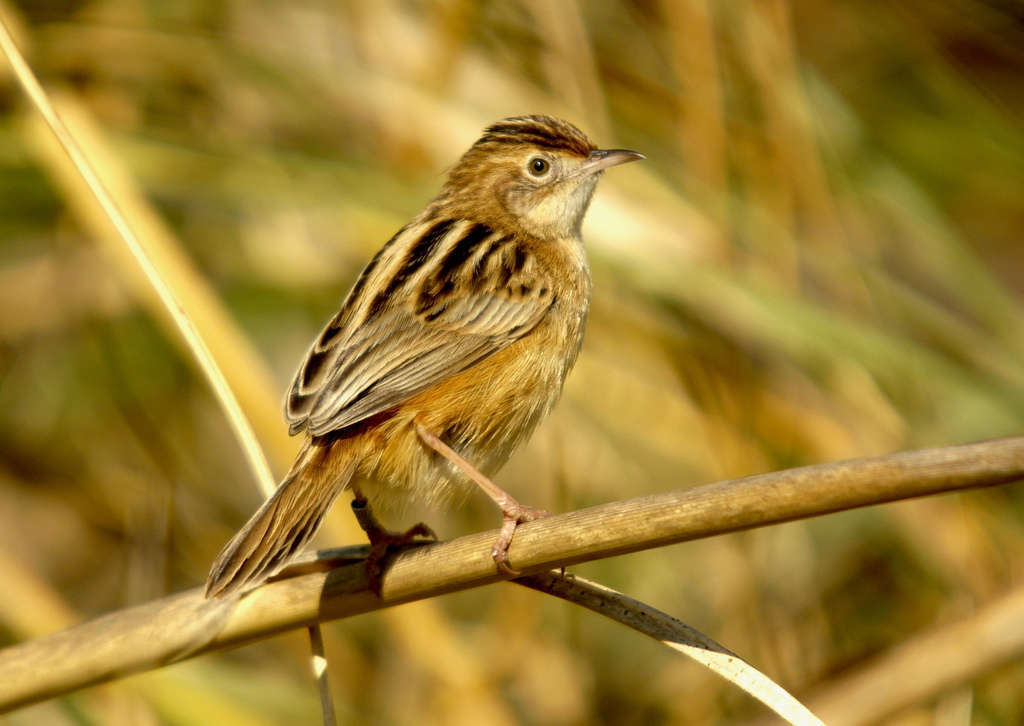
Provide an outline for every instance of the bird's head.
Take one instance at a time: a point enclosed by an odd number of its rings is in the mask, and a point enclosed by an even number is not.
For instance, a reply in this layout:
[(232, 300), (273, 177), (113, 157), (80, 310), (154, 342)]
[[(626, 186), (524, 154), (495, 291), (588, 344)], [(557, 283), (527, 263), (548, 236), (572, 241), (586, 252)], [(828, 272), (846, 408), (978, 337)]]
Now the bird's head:
[(601, 172), (609, 167), (644, 158), (639, 152), (621, 149), (600, 150), (573, 124), (548, 116), (519, 116), (505, 119), (489, 126), (453, 169), (438, 201), (458, 207), (462, 213), (480, 219), (500, 219), (530, 235), (544, 239), (556, 239), (579, 235), (580, 226)]

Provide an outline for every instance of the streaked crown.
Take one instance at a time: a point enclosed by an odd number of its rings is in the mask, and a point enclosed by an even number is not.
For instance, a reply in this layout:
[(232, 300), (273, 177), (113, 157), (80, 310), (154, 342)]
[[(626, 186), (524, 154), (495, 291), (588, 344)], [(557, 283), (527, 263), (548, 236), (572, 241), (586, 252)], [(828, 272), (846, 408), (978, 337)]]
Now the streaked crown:
[(480, 139), (473, 145), (473, 149), (486, 149), (491, 150), (506, 145), (521, 145), (528, 144), (536, 147), (570, 153), (582, 157), (587, 157), (596, 147), (582, 131), (569, 122), (549, 116), (537, 115), (529, 115), (507, 118), (493, 124), (485, 129)]

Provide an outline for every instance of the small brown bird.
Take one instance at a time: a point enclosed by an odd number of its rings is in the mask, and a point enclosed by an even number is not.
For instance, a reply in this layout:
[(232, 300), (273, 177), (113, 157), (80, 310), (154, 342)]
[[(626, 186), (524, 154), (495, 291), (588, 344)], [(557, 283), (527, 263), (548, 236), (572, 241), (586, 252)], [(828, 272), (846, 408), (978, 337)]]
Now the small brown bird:
[(398, 496), (440, 501), (474, 481), (501, 507), (505, 520), (491, 554), (502, 571), (514, 575), (506, 554), (517, 524), (545, 514), (522, 505), (488, 479), (553, 407), (580, 349), (592, 283), (579, 229), (602, 170), (645, 157), (624, 149), (600, 150), (573, 124), (546, 116), (521, 116), (493, 123), (456, 164), (439, 195), (377, 253), (360, 275), (342, 305), (308, 350), (287, 396), (285, 411), (291, 434), (305, 433), (304, 445), (278, 489), (226, 545), (213, 564), (206, 586), (206, 596), (220, 596), (263, 583), (310, 541), (335, 498), (348, 487), (354, 493), (356, 513), (376, 550), (430, 530), (420, 525), (399, 536), (375, 525), (365, 501)]

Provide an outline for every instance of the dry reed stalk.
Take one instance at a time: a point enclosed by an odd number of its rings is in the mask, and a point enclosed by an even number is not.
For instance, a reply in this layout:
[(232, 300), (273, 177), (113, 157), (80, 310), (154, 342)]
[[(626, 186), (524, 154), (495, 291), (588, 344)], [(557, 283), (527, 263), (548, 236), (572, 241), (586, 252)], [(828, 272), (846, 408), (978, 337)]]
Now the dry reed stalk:
[[(283, 631), (501, 580), (488, 553), (495, 532), (486, 532), (399, 552), (386, 573), (380, 598), (368, 589), (365, 568), (359, 558), (362, 548), (322, 553), (322, 562), (349, 562), (328, 571), (308, 571), (272, 582), (238, 600), (204, 600), (197, 589), (108, 615), (83, 625), (0, 651), (0, 710), (7, 710), (132, 672), (267, 638)], [(1024, 436), (819, 465), (754, 476), (603, 505), (527, 523), (518, 532), (510, 550), (511, 562), (526, 574), (713, 535), (902, 499), (1005, 483), (1024, 478)]]
[[(144, 239), (137, 234), (78, 141), (86, 132), (81, 128), (73, 135), (32, 72), (5, 25), (0, 22), (0, 50), (8, 60), (20, 85), (59, 145), (61, 151), (70, 161), (74, 171), (65, 178), (80, 179), (87, 193), (97, 204), (102, 216), (116, 231), (117, 249), (126, 251), (130, 260), (140, 271), (159, 301), (160, 317), (169, 316), (199, 368), (207, 379), (246, 456), (253, 473), (266, 495), (273, 491), (274, 480), (259, 441), (218, 364), (202, 336), (180, 302), (178, 291), (168, 284), (166, 269), (162, 269), (155, 263)], [(63, 110), (64, 116), (73, 113), (70, 102)], [(173, 253), (168, 248), (164, 257), (165, 264)], [(193, 276), (193, 282), (198, 283), (198, 276)]]

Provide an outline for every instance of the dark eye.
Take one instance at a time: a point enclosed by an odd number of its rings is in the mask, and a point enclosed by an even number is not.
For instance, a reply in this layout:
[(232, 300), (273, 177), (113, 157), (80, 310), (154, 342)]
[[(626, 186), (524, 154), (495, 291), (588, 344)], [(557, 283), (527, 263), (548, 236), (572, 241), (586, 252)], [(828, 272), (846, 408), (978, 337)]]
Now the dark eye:
[(545, 174), (551, 166), (546, 159), (539, 157), (534, 157), (528, 164), (528, 168), (531, 174), (535, 176), (541, 176)]

